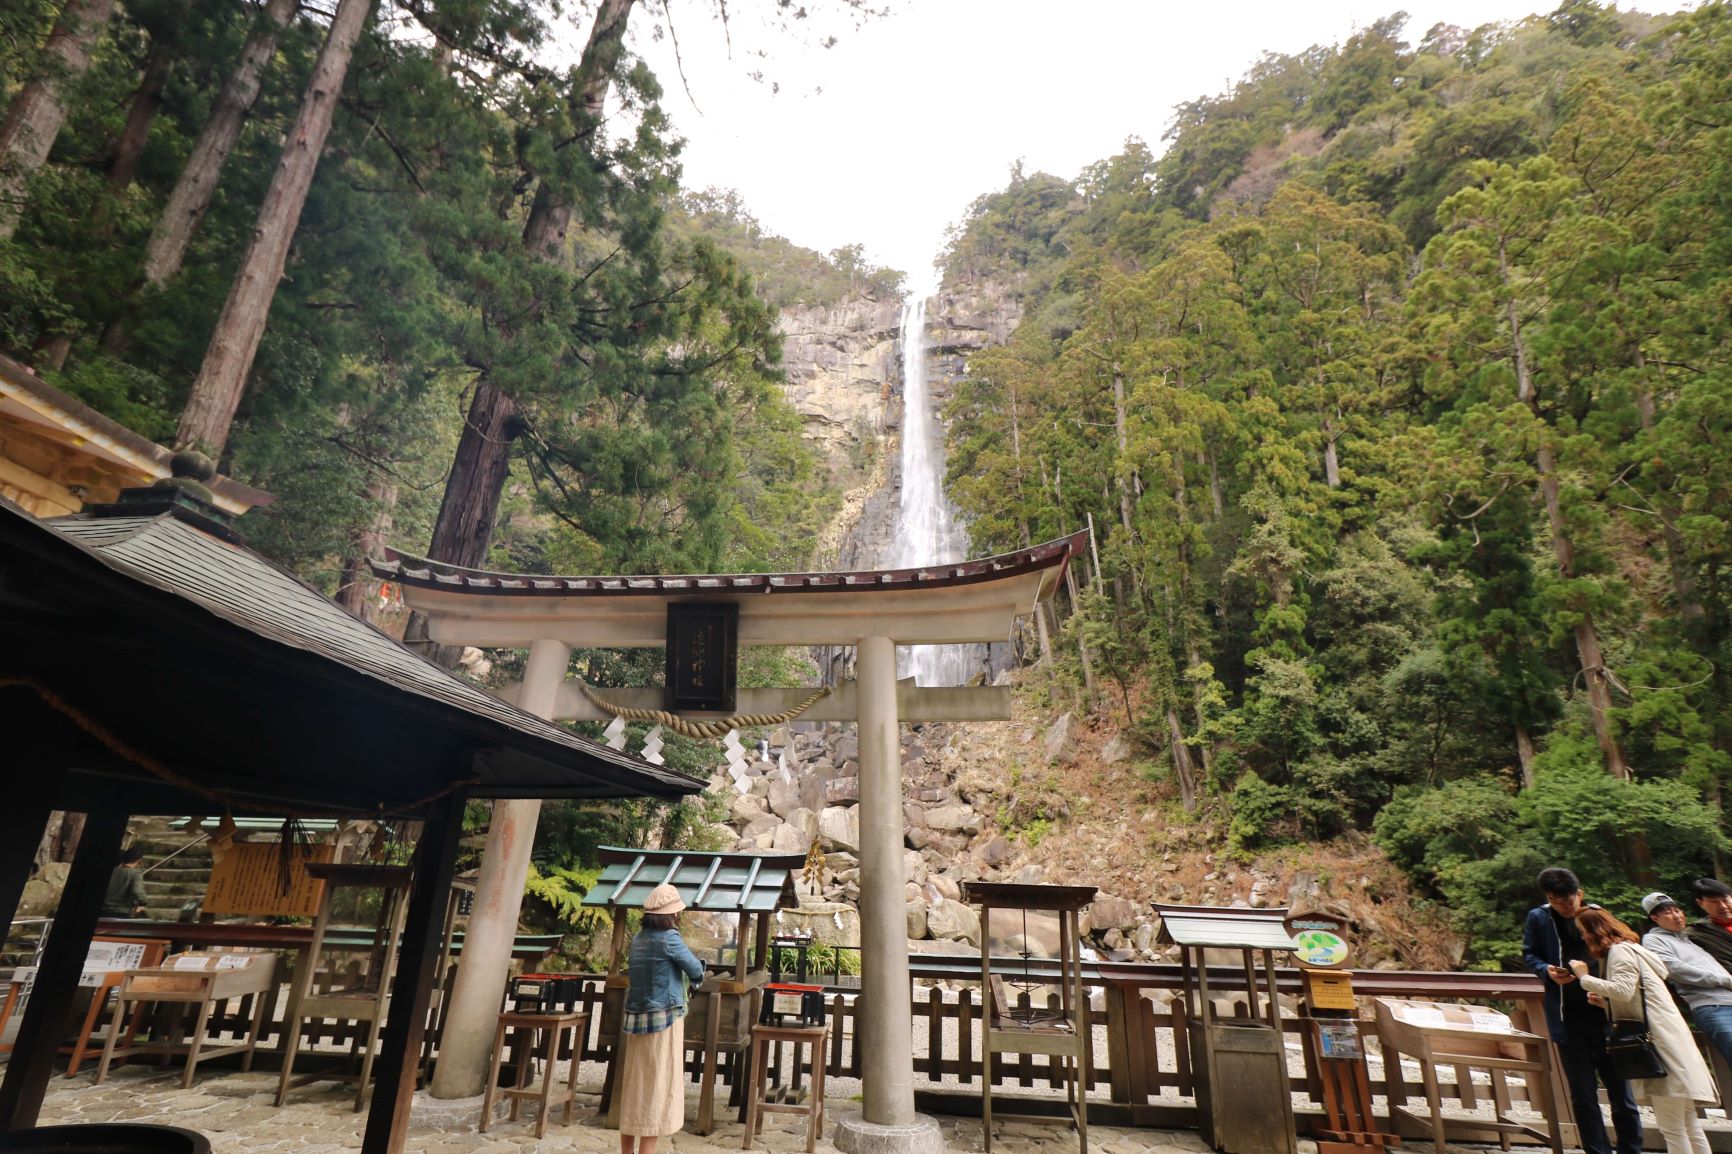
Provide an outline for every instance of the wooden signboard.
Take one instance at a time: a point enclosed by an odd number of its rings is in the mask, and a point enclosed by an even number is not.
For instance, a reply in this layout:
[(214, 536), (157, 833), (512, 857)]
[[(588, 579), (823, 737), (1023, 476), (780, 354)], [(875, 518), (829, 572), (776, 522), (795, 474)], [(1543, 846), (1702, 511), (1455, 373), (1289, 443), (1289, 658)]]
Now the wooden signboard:
[(203, 906), (204, 912), (214, 914), (298, 917), (316, 917), (324, 883), (308, 875), (307, 862), (331, 862), (335, 847), (327, 844), (293, 848), (290, 859), (290, 885), (287, 893), (283, 892), (281, 868), (281, 846), (273, 843), (238, 843), (215, 853), (211, 877)]

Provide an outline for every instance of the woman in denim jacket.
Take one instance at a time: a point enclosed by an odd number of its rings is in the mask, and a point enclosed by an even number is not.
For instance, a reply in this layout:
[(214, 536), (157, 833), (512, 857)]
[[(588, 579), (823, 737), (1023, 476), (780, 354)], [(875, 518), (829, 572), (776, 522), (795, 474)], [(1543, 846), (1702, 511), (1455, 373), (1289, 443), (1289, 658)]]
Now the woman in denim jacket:
[(653, 1154), (659, 1137), (673, 1134), (683, 1127), (685, 1098), (683, 1069), (687, 979), (694, 984), (702, 980), (704, 968), (677, 932), (678, 915), (685, 907), (676, 887), (665, 883), (653, 890), (645, 901), (642, 926), (629, 951), (629, 984), (622, 1026), (624, 1048), (619, 1079), (620, 1154)]

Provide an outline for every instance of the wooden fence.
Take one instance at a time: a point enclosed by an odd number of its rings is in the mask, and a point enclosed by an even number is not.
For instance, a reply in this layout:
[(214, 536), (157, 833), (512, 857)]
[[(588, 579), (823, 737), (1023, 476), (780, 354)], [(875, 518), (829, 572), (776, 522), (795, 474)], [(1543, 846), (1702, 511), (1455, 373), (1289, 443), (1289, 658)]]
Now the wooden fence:
[[(1091, 1118), (1114, 1124), (1177, 1127), (1195, 1126), (1195, 1083), (1179, 966), (1099, 963), (1085, 968), (1084, 983), (1099, 994), (1088, 1024), (1093, 1046), (1087, 1073)], [(995, 1094), (1010, 1096), (1022, 1113), (1043, 1113), (1062, 1104), (1061, 1074), (1046, 1055), (995, 1055), (991, 1072), (982, 1070), (979, 973), (976, 959), (924, 957), (911, 958), (914, 1067), (920, 1109), (953, 1113), (978, 1113), (981, 1077), (991, 1077)], [(1509, 1012), (1518, 1027), (1544, 1036), (1541, 981), (1529, 975), (1401, 971), (1357, 973), (1353, 978), (1356, 995), (1491, 1003)], [(829, 1077), (860, 1077), (862, 1060), (856, 1043), (857, 991), (832, 988), (827, 992), (831, 1029), (825, 1060)], [(591, 1011), (582, 1046), (582, 1060), (606, 1063), (611, 1055), (600, 1039), (602, 975), (584, 975), (581, 1003)], [(1403, 1077), (1400, 1060), (1385, 1048), (1372, 1090), (1387, 1103), (1405, 1104), (1420, 1091)], [(1472, 1111), (1487, 1092), (1462, 1069), (1439, 1075), (1446, 1109)], [(322, 1048), (344, 1046), (363, 1034), (351, 1022), (331, 1021), (309, 1028), (309, 1038)], [(1244, 975), (1239, 967), (1209, 967), (1209, 986), (1219, 1002), (1243, 993)], [(261, 1065), (271, 1065), (268, 1049), (280, 1046), (286, 998), (278, 997), (261, 1035)], [(251, 1011), (250, 999), (241, 999), (213, 1018), (212, 1032), (243, 1032)], [(1027, 967), (1020, 957), (1004, 964), (1037, 985), (1057, 985), (1057, 968), (1036, 961)], [(801, 1080), (809, 1071), (809, 1060), (798, 1073), (791, 1068), (792, 1051), (771, 1054), (771, 1078)], [(1284, 1006), (1297, 1006), (1299, 971), (1276, 970)], [(1321, 1102), (1321, 1090), (1308, 1073), (1290, 1075), (1291, 1092)], [(1302, 1042), (1303, 1023), (1290, 1017), (1281, 1024), (1287, 1037)], [(1454, 1123), (1451, 1138), (1474, 1138), (1471, 1123)], [(1561, 1080), (1556, 1080), (1556, 1100), (1568, 1124), (1568, 1106)], [(1529, 1102), (1528, 1088), (1517, 1081), (1509, 1087), (1516, 1101)], [(1035, 997), (1054, 1005), (1058, 994), (1036, 989)], [(431, 1022), (429, 1048), (436, 1046), (439, 1021)], [(1360, 1024), (1368, 1039), (1377, 1035), (1369, 1018)], [(690, 1069), (701, 1070), (702, 1055), (692, 1055)], [(1247, 1017), (1241, 1002), (1232, 1012)]]

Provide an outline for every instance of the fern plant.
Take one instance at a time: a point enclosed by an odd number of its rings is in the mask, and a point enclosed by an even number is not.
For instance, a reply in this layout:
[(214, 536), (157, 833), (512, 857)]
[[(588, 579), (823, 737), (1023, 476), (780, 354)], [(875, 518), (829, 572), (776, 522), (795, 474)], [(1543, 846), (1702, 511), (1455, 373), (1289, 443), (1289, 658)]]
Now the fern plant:
[(549, 865), (545, 872), (532, 863), (525, 884), (525, 895), (536, 899), (548, 907), (556, 918), (573, 929), (584, 932), (592, 932), (609, 927), (610, 921), (605, 909), (582, 906), (582, 899), (596, 883), (601, 873), (600, 869), (571, 868)]

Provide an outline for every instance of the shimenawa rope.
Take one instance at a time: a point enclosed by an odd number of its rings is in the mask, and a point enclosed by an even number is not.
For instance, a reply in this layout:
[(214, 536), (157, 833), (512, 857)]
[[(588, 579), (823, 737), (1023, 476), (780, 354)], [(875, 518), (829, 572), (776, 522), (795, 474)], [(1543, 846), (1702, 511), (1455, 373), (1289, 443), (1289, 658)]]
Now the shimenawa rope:
[(697, 739), (711, 739), (723, 737), (732, 729), (777, 725), (795, 719), (832, 692), (831, 687), (822, 687), (792, 709), (774, 714), (751, 714), (711, 720), (691, 720), (666, 711), (617, 706), (600, 697), (582, 680), (576, 682), (584, 696), (598, 708), (612, 716), (631, 721), (652, 722), (685, 736)]

